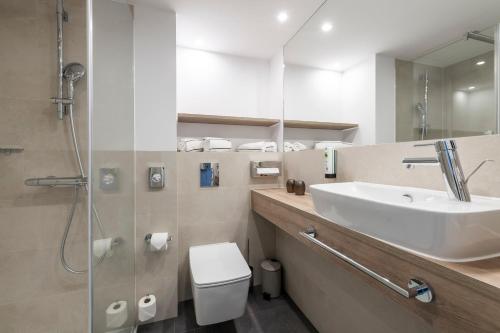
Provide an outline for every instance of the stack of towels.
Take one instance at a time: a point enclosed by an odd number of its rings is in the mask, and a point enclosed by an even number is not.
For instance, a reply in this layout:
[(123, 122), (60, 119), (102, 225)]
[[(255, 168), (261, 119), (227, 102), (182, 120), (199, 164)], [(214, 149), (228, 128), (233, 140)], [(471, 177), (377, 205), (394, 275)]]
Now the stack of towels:
[(284, 142), (284, 150), (285, 152), (298, 151), (306, 150), (307, 148), (307, 146), (299, 142), (289, 143), (291, 142)]
[(203, 150), (203, 141), (202, 139), (192, 138), (182, 138), (178, 140), (177, 149), (178, 151), (183, 152), (190, 152), (197, 151), (199, 152)]
[(206, 152), (214, 152), (231, 151), (232, 149), (232, 144), (229, 140), (221, 138), (206, 137), (203, 141), (203, 151)]
[[(182, 152), (215, 152), (232, 151), (232, 142), (229, 140), (221, 138), (209, 137), (203, 138), (180, 138), (178, 141), (177, 151)], [(237, 149), (238, 152), (278, 152), (277, 143), (273, 141), (262, 141), (258, 142), (248, 143), (240, 145)]]
[(211, 152), (232, 151), (232, 144), (230, 140), (220, 138), (206, 137), (202, 139), (194, 138), (183, 138), (178, 140), (178, 145), (177, 150), (181, 152), (200, 152), (202, 151), (207, 152)]
[(236, 151), (243, 152), (277, 152), (277, 143), (272, 141), (262, 141), (260, 142), (256, 142), (243, 144), (238, 147)]
[(313, 149), (322, 150), (329, 148), (335, 149), (347, 147), (351, 147), (353, 143), (349, 143), (341, 141), (319, 141), (321, 142), (316, 142)]

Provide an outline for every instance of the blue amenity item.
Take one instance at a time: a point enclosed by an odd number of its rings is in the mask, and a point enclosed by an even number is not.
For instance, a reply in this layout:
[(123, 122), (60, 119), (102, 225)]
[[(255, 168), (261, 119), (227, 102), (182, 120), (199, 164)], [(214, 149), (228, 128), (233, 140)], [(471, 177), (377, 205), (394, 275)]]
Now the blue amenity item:
[(200, 187), (204, 188), (209, 187), (218, 187), (219, 185), (219, 163), (213, 163), (208, 162), (204, 163), (200, 163)]
[(200, 187), (209, 187), (211, 186), (213, 171), (212, 173), (211, 163), (202, 163), (200, 169)]

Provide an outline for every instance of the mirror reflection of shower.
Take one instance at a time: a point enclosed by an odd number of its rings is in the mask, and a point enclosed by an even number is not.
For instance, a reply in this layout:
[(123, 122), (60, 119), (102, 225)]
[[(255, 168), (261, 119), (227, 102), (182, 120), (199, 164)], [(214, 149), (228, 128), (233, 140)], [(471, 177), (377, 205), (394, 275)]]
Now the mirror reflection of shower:
[(419, 120), (419, 124), (420, 140), (424, 140), (426, 138), (428, 129), (429, 127), (428, 120), (429, 102), (428, 98), (429, 92), (429, 72), (425, 70), (425, 74), (422, 75), (421, 79), (424, 83), (424, 91), (423, 102), (418, 102), (416, 106), (416, 110), (418, 114)]
[(493, 26), (479, 31), (470, 31), (438, 48), (432, 50), (411, 60), (396, 59), (396, 142), (406, 141), (425, 140), (493, 134), (498, 133), (498, 116), (495, 88), (495, 61), (496, 57), (494, 36), (497, 27)]

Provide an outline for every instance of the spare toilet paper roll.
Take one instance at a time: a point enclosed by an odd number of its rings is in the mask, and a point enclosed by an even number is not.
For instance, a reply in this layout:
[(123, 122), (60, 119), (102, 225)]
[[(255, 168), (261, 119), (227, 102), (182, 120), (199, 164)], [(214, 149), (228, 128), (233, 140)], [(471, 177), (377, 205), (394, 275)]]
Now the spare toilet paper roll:
[(154, 251), (167, 250), (168, 246), (168, 233), (153, 233), (150, 242), (151, 249)]
[(138, 317), (139, 321), (143, 322), (148, 320), (154, 318), (154, 317), (156, 313), (156, 299), (154, 295), (146, 295), (139, 300), (138, 305)]
[(122, 326), (127, 320), (128, 315), (127, 306), (127, 301), (118, 301), (110, 304), (106, 311), (106, 322), (108, 328), (118, 328)]
[(104, 238), (106, 239), (102, 239), (94, 240), (93, 245), (93, 252), (94, 256), (99, 258), (107, 254), (110, 254), (112, 246), (112, 243), (113, 239), (111, 238)]

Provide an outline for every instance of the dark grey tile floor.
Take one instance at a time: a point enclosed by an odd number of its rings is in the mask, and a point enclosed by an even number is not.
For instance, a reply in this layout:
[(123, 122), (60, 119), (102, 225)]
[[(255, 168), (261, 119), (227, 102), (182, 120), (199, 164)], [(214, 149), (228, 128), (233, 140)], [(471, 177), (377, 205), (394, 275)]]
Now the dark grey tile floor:
[(196, 323), (193, 301), (182, 302), (179, 305), (178, 317), (160, 322), (139, 326), (137, 333), (204, 333), (208, 332), (223, 333), (308, 333), (317, 331), (297, 307), (291, 299), (286, 295), (268, 301), (263, 299), (261, 292), (257, 289), (254, 293), (249, 295), (245, 314), (240, 318), (234, 320), (212, 325), (199, 327)]

